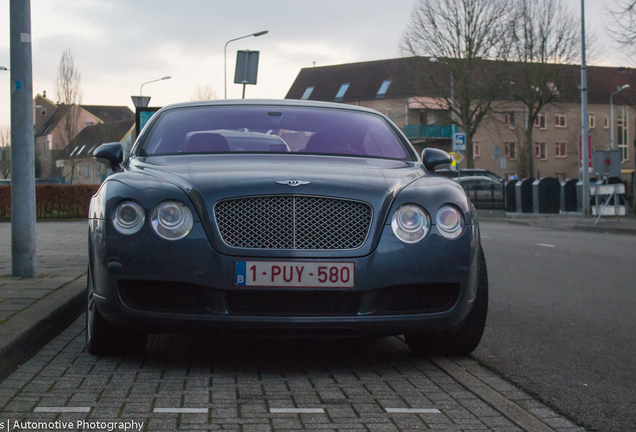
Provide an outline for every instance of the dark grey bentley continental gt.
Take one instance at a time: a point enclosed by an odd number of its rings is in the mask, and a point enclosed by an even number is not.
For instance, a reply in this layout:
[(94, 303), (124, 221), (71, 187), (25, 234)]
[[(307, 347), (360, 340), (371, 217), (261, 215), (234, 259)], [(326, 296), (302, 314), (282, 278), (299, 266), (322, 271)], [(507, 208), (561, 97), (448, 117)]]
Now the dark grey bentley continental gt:
[(89, 221), (89, 269), (87, 293), (87, 347), (92, 354), (145, 346), (146, 334), (195, 328), (216, 335), (326, 335), (336, 337), (403, 335), (413, 351), (420, 354), (466, 355), (478, 346), (484, 329), (488, 305), (488, 278), (475, 210), (460, 185), (433, 172), (451, 163), (447, 152), (426, 148), (420, 158), (401, 131), (384, 116), (370, 109), (340, 104), (282, 100), (222, 101), (168, 105), (150, 119), (126, 158), (120, 143), (103, 144), (93, 155), (114, 169), (91, 201)]

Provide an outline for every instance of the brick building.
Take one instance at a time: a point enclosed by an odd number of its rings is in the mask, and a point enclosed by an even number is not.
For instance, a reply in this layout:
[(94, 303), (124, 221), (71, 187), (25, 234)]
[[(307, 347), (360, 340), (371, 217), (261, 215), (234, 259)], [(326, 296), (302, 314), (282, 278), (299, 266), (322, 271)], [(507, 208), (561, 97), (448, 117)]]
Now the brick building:
[[(421, 61), (426, 59), (412, 57), (302, 69), (286, 95), (286, 99), (302, 99), (340, 102), (373, 108), (386, 115), (400, 127), (418, 150), (428, 146), (451, 150), (452, 128), (444, 121), (449, 115), (438, 110), (424, 108), (426, 99), (435, 97), (435, 89), (414, 91), (412, 71), (416, 69), (415, 64), (428, 64), (426, 73), (437, 74), (440, 79), (451, 79), (443, 64)], [(557, 103), (546, 106), (536, 124), (528, 126), (533, 128), (534, 175), (562, 178), (578, 178), (578, 137), (581, 133), (580, 82), (579, 66), (561, 65), (570, 71), (568, 78), (556, 84), (560, 96)], [(614, 113), (615, 147), (622, 151), (622, 179), (630, 181), (634, 171), (636, 150), (634, 144), (636, 121), (636, 69), (609, 67), (588, 67), (588, 91), (589, 131), (594, 149), (610, 149), (610, 120), (609, 97), (619, 87), (629, 83), (630, 88), (614, 96)], [(484, 168), (508, 177), (519, 173), (518, 155), (525, 138), (525, 106), (511, 96), (498, 101), (498, 111), (484, 119), (474, 137), (474, 164), (476, 168)], [(506, 168), (503, 172), (493, 154), (494, 146), (499, 146), (506, 157)], [(494, 67), (501, 66), (494, 62), (487, 62)]]

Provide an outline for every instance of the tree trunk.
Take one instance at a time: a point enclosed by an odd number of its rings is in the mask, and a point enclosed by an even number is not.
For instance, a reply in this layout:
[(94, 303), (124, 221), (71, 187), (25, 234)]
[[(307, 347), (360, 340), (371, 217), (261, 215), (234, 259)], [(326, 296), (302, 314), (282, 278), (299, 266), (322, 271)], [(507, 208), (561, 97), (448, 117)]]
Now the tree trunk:
[(525, 140), (524, 149), (526, 161), (525, 162), (525, 173), (522, 167), (522, 178), (529, 178), (533, 176), (533, 170), (534, 172), (533, 163), (533, 157), (534, 159), (533, 150), (532, 133), (533, 123), (530, 122), (531, 119), (528, 119), (528, 127), (525, 132)]
[(466, 150), (465, 154), (466, 162), (466, 167), (470, 169), (474, 168), (473, 147), (472, 137), (470, 134), (466, 134)]

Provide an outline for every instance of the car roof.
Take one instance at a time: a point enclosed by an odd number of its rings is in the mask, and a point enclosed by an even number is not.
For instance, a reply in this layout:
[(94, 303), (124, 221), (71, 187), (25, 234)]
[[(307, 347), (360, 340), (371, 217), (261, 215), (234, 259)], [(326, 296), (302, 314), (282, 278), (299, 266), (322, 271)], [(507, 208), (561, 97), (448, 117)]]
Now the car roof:
[(341, 103), (315, 101), (284, 99), (221, 99), (219, 100), (195, 101), (172, 104), (164, 107), (160, 111), (182, 108), (206, 106), (276, 106), (297, 107), (320, 108), (328, 108), (362, 112), (377, 114), (383, 115), (376, 110), (369, 108)]

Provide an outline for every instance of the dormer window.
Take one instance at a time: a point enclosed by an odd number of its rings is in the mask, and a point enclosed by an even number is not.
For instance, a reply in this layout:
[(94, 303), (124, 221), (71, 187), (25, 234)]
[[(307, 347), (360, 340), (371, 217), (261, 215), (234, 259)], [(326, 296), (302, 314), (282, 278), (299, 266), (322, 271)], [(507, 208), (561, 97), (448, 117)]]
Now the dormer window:
[(384, 98), (385, 95), (391, 83), (391, 80), (385, 80), (380, 87), (376, 95), (377, 98)]
[(312, 93), (314, 89), (314, 86), (309, 86), (311, 87), (307, 87), (300, 99), (302, 100), (306, 100), (309, 99), (309, 98)]
[(346, 92), (350, 85), (349, 83), (344, 83), (346, 84), (342, 84), (335, 98), (336, 101), (342, 100)]

